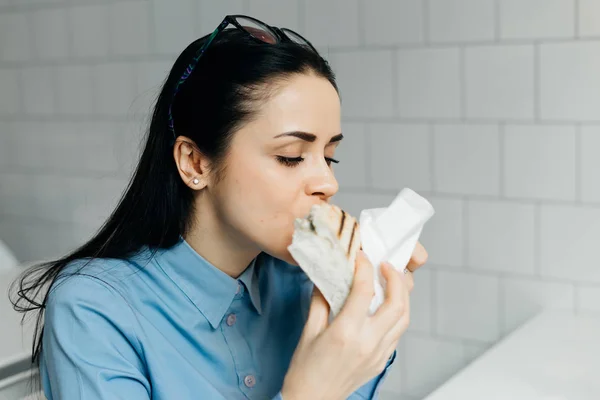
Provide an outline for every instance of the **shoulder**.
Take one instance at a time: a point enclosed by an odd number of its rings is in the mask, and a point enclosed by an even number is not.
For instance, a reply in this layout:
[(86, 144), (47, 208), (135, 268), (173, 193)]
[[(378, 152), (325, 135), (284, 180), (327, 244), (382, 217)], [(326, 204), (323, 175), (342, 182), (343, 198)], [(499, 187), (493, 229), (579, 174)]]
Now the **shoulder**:
[(116, 326), (121, 322), (123, 326), (131, 326), (132, 314), (131, 303), (126, 290), (126, 280), (135, 278), (136, 266), (125, 260), (102, 258), (104, 259), (80, 259), (70, 262), (58, 275), (48, 290), (46, 306), (46, 324), (59, 323), (63, 320), (70, 320), (76, 318), (102, 319)]

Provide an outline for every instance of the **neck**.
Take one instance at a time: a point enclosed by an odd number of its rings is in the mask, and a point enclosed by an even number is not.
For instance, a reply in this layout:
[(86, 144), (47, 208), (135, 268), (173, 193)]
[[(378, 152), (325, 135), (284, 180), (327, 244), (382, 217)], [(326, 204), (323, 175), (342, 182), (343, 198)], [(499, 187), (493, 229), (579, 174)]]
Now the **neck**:
[(197, 210), (193, 227), (184, 237), (186, 241), (194, 250), (215, 267), (236, 279), (242, 274), (256, 256), (260, 253), (260, 249), (223, 220), (214, 206), (208, 201), (198, 201)]

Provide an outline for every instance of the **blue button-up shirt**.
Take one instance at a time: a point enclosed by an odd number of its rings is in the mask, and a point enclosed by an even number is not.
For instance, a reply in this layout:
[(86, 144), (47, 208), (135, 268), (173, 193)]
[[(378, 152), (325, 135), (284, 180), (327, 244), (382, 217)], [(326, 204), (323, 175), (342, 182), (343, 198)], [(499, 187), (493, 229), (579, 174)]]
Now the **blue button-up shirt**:
[[(313, 285), (301, 269), (263, 253), (257, 256), (237, 280), (212, 265), (190, 247), (182, 237), (174, 247), (154, 253), (146, 248), (128, 260), (96, 259), (82, 269), (85, 260), (74, 261), (65, 271), (78, 273), (65, 279), (66, 273), (54, 284), (47, 304), (40, 371), (44, 390), (47, 400), (146, 399), (164, 400), (211, 399), (282, 399), (280, 392), (284, 378), (307, 317)], [(354, 400), (374, 398), (395, 356), (395, 352), (383, 373), (363, 386), (350, 397)]]

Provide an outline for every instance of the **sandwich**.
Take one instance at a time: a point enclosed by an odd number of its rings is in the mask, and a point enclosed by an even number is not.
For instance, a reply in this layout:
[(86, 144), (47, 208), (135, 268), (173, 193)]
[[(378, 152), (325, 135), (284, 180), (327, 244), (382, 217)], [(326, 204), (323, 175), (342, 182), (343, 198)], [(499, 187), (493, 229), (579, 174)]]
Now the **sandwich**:
[(354, 277), (355, 263), (358, 251), (361, 247), (360, 230), (358, 220), (334, 204), (323, 203), (312, 206), (308, 215), (304, 218), (297, 218), (294, 222), (294, 230), (292, 243), (288, 248), (291, 255), (323, 295), (330, 307), (331, 316), (338, 315), (350, 291)]

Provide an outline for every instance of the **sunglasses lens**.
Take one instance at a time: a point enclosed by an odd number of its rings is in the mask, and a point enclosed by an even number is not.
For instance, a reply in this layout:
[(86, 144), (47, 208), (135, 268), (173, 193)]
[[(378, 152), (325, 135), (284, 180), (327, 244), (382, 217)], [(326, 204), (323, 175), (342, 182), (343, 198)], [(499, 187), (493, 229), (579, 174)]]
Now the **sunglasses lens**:
[(306, 46), (312, 47), (308, 41), (304, 38), (295, 32), (291, 30), (284, 28), (282, 30), (289, 39), (294, 42), (301, 45)]
[(236, 20), (245, 30), (255, 38), (266, 43), (273, 44), (277, 42), (277, 39), (273, 32), (265, 25), (253, 20), (241, 17), (236, 18)]

